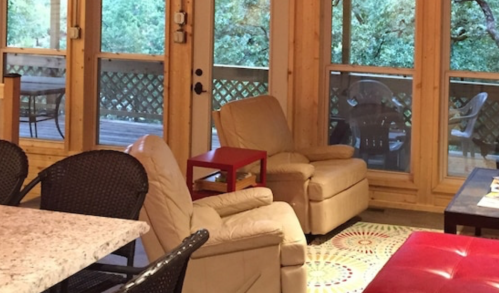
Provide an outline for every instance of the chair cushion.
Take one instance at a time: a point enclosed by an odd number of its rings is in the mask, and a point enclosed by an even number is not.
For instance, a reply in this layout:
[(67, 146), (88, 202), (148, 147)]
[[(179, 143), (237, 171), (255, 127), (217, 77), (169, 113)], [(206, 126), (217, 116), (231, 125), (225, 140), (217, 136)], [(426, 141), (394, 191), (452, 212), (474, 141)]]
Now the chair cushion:
[(499, 276), (496, 271), (499, 266), (499, 240), (494, 240), (458, 235), (429, 232), (413, 232), (403, 245), (396, 251), (363, 292), (368, 293), (414, 293), (419, 292), (446, 293), (463, 293), (474, 292), (487, 293), (498, 292)]
[(220, 122), (223, 127), (223, 134), (226, 140), (228, 146), (235, 147), (262, 150), (266, 150), (269, 157), (277, 153), (294, 150), (294, 142), (285, 117), (277, 98), (270, 96), (259, 96), (225, 104), (220, 110)]
[[(190, 224), (193, 211), (193, 204), (184, 178), (175, 159), (173, 154), (168, 146), (160, 137), (152, 135), (147, 135), (140, 138), (126, 150), (139, 160), (147, 171), (149, 183), (149, 191), (145, 199), (143, 207), (145, 211), (141, 212), (141, 220), (147, 220), (150, 227), (149, 233), (155, 233), (163, 248), (167, 251), (171, 250), (181, 243), (183, 239), (191, 234)], [(147, 219), (143, 216), (147, 214)]]
[(355, 158), (350, 159), (320, 161), (310, 163), (316, 168), (314, 174), (310, 181), (308, 189), (309, 199), (312, 201), (322, 201), (331, 197), (347, 189), (366, 178), (367, 168), (365, 161)]
[(290, 205), (284, 202), (275, 202), (270, 205), (251, 210), (224, 218), (222, 219), (229, 224), (240, 221), (246, 222), (252, 219), (256, 221), (262, 219), (273, 221), (282, 224), (283, 238), (281, 246), (281, 266), (303, 265), (305, 261), (306, 249), (306, 239), (302, 230), (299, 222), (293, 210)]

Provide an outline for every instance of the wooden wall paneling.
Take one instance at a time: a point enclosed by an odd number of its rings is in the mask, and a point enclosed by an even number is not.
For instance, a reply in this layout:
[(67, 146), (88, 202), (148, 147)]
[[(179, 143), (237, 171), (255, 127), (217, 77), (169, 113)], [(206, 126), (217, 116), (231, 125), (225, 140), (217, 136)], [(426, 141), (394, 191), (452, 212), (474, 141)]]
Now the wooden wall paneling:
[[(68, 13), (68, 24), (76, 24), (81, 28), (80, 39), (68, 39), (67, 54), (67, 80), (66, 101), (66, 134), (67, 149), (71, 151), (82, 151), (94, 148), (96, 141), (97, 121), (96, 117), (97, 109), (97, 86), (96, 82), (97, 70), (97, 61), (95, 58), (95, 54), (100, 51), (100, 41), (101, 1), (87, 0), (69, 1), (68, 12), (76, 10), (76, 13)], [(74, 7), (73, 3), (79, 3), (79, 7)], [(77, 15), (77, 19), (72, 18)]]
[(19, 143), (19, 131), (20, 97), (20, 75), (14, 74), (9, 74), (4, 76), (4, 80), (3, 93), (1, 97), (2, 99), (0, 111), (0, 118), (2, 121), (0, 125), (3, 128), (0, 138), (10, 141), (17, 144)]
[(401, 193), (397, 191), (377, 191), (370, 188), (370, 196), (371, 200), (369, 206), (373, 208), (389, 208), (409, 210), (421, 211), (441, 213), (443, 210), (443, 208), (432, 205), (422, 205), (417, 202), (417, 196), (415, 195)]
[(420, 129), (415, 131), (419, 134), (419, 153), (414, 154), (413, 158), (419, 164), (416, 174), (420, 179), (416, 181), (419, 189), (417, 202), (421, 205), (428, 206), (434, 206), (435, 196), (432, 191), (435, 178), (438, 178), (439, 167), (437, 163), (438, 159), (439, 143), (439, 115), (441, 87), (441, 57), (442, 47), (441, 43), (442, 37), (441, 15), (442, 15), (442, 1), (424, 0), (418, 1), (417, 32), (417, 43), (420, 42), (416, 50), (420, 50), (417, 61), (416, 70), (417, 74), (415, 92), (417, 99), (416, 112), (412, 114), (418, 118), (413, 125), (417, 125)]
[[(166, 56), (169, 65), (168, 76), (169, 78), (168, 97), (164, 99), (168, 101), (168, 125), (167, 127), (168, 135), (166, 139), (179, 164), (179, 166), (184, 174), (186, 170), (186, 162), (190, 155), (191, 133), (191, 103), (192, 96), (191, 92), (192, 76), (192, 61), (193, 49), (192, 45), (193, 37), (193, 32), (192, 30), (194, 18), (193, 13), (193, 0), (174, 0), (170, 2), (172, 8), (171, 15), (182, 8), (187, 14), (187, 24), (183, 26), (187, 35), (187, 39), (186, 43), (174, 43), (172, 38), (167, 39), (166, 43), (169, 48), (169, 56)], [(178, 28), (173, 22), (173, 17), (168, 17), (170, 24), (168, 28), (170, 35), (174, 33)]]
[(293, 57), (293, 88), (292, 93), (293, 97), (292, 101), (293, 107), (293, 128), (292, 130), (297, 147), (305, 147), (318, 145), (318, 125), (324, 121), (319, 121), (319, 101), (320, 85), (319, 81), (321, 70), (320, 64), (321, 44), (321, 38), (320, 34), (321, 28), (321, 1), (299, 0), (295, 0), (294, 13), (294, 32)]

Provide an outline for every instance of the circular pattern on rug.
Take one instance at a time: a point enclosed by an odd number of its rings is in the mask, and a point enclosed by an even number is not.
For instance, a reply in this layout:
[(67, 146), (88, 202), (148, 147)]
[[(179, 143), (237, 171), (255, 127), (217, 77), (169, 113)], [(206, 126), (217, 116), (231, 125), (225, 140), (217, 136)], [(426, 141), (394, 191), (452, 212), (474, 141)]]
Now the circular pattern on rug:
[(318, 250), (309, 255), (309, 261), (306, 262), (307, 268), (307, 285), (309, 293), (323, 293), (328, 292), (341, 293), (360, 293), (364, 288), (364, 272), (369, 268), (370, 263), (356, 257), (356, 255), (348, 252), (341, 254), (323, 254), (324, 251)]
[(374, 224), (361, 222), (350, 227), (341, 232), (330, 240), (332, 246), (338, 249), (343, 249), (360, 253), (375, 255), (382, 258), (385, 256), (390, 257), (413, 230), (412, 228), (408, 227)]
[(383, 265), (413, 231), (420, 230), (430, 230), (410, 227), (359, 222), (336, 234), (331, 233), (315, 238), (307, 248), (307, 293), (361, 293)]

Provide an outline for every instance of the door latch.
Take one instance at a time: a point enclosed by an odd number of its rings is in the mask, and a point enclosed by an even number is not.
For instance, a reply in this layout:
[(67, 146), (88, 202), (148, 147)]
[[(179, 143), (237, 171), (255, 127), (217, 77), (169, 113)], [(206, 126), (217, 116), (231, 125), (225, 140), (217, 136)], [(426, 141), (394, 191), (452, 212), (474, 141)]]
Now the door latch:
[(201, 82), (196, 82), (193, 88), (194, 92), (198, 95), (199, 95), (204, 92), (208, 92), (207, 91), (203, 89), (203, 86)]

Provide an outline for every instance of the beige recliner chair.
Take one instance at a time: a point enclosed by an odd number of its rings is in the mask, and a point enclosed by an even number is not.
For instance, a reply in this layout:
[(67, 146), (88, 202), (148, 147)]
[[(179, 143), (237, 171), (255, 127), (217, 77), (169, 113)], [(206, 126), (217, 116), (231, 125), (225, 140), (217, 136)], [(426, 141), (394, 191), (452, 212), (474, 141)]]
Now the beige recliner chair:
[[(325, 234), (351, 218), (366, 209), (368, 205), (368, 183), (366, 178), (367, 166), (362, 159), (352, 158), (355, 148), (345, 145), (320, 146), (296, 150), (292, 136), (282, 109), (276, 98), (271, 96), (260, 96), (231, 102), (226, 104), (218, 111), (212, 112), (219, 139), (222, 146), (226, 146), (262, 150), (267, 151), (267, 185), (273, 192), (274, 200), (288, 202), (294, 209), (305, 233), (320, 234)], [(260, 169), (256, 165), (249, 171), (258, 174)]]
[(150, 231), (141, 238), (150, 261), (155, 260), (175, 247), (186, 237), (201, 228), (209, 229), (210, 239), (190, 257), (183, 289), (183, 293), (206, 292), (228, 293), (243, 292), (285, 292), (295, 293), (306, 292), (306, 271), (305, 266), (306, 240), (298, 220), (289, 204), (282, 202), (273, 202), (271, 190), (263, 187), (247, 189), (205, 198), (192, 202), (185, 180), (169, 147), (160, 137), (149, 135), (141, 138), (128, 148), (127, 152), (137, 158), (144, 166), (148, 174), (149, 188), (140, 217), (150, 225)]

